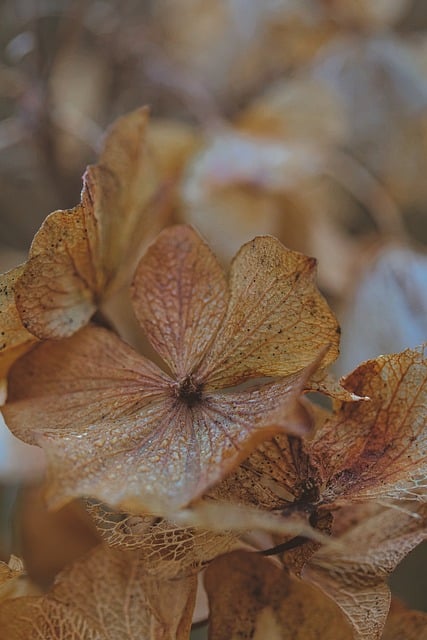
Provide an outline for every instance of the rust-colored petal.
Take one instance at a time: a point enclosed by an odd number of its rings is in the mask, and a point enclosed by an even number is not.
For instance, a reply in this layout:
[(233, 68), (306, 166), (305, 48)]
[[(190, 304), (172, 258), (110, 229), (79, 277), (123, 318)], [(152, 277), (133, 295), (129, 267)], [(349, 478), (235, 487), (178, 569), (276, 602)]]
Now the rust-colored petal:
[(198, 373), (212, 388), (224, 388), (254, 377), (290, 375), (310, 364), (317, 353), (330, 346), (320, 365), (325, 366), (334, 360), (338, 354), (339, 332), (337, 322), (325, 301), (316, 288), (314, 280), (315, 260), (287, 249), (277, 240), (272, 237), (258, 237), (241, 247), (232, 264), (230, 278), (231, 297), (226, 316), (213, 343), (200, 368)]
[(100, 534), (109, 546), (124, 550), (141, 550), (141, 561), (144, 565), (146, 575), (163, 579), (168, 579), (187, 576), (198, 572), (212, 559), (219, 555), (243, 546), (235, 534), (227, 532), (222, 533), (190, 527), (184, 527), (163, 519), (114, 511), (99, 502), (87, 501), (86, 506)]
[(166, 229), (162, 232), (139, 263), (133, 282), (133, 303), (137, 317), (144, 328), (152, 344), (178, 378), (182, 379), (191, 374), (199, 363), (214, 337), (225, 315), (228, 298), (227, 284), (222, 269), (208, 246), (192, 228), (187, 226), (177, 226)]
[(16, 303), (22, 321), (31, 333), (42, 339), (59, 338), (70, 335), (87, 323), (96, 308), (97, 298), (101, 293), (104, 283), (99, 254), (98, 226), (87, 198), (83, 198), (82, 204), (65, 211), (57, 211), (49, 215), (34, 238), (30, 251), (28, 262), (24, 266), (23, 273), (16, 284)]
[(36, 341), (36, 338), (24, 327), (16, 306), (15, 291), (15, 284), (22, 274), (24, 269), (24, 264), (7, 272), (0, 276), (0, 379), (6, 375), (13, 362), (26, 352)]
[(304, 578), (317, 585), (336, 601), (354, 628), (354, 637), (361, 640), (375, 640), (380, 638), (390, 605), (390, 592), (385, 580), (398, 564), (410, 551), (427, 537), (427, 511), (425, 505), (418, 505), (398, 513), (393, 509), (386, 509), (367, 518), (348, 530), (340, 539), (343, 544), (335, 549), (324, 547), (317, 552), (303, 570)]
[(289, 575), (274, 564), (258, 555), (240, 551), (236, 551), (218, 558), (208, 567), (205, 577), (205, 583), (210, 605), (209, 640), (237, 640), (246, 638), (277, 640), (352, 640), (351, 629), (337, 606), (319, 590)]
[(317, 466), (323, 484), (322, 499), (326, 502), (339, 504), (353, 500), (380, 498), (409, 499), (426, 499), (427, 453), (427, 432), (425, 428), (425, 409), (427, 402), (427, 364), (424, 347), (396, 354), (382, 357), (364, 363), (344, 380), (345, 387), (360, 396), (368, 396), (370, 400), (353, 403), (343, 403), (340, 410), (318, 430), (309, 451), (312, 462)]
[(392, 600), (391, 607), (383, 633), (382, 640), (427, 640), (427, 613), (408, 609), (396, 600)]
[(113, 550), (101, 545), (59, 575), (54, 586), (46, 596), (35, 598), (20, 598), (4, 602), (0, 607), (0, 627), (8, 640), (104, 640), (132, 640), (136, 638), (161, 638), (165, 640), (187, 640), (190, 630), (196, 590), (196, 576), (172, 582), (147, 578), (144, 569), (139, 552)]

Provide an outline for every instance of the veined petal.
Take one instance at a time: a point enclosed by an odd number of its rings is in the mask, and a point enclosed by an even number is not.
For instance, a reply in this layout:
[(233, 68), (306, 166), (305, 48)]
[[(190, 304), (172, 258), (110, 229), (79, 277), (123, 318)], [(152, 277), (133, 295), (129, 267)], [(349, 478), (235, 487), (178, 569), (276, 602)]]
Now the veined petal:
[(86, 507), (103, 539), (109, 546), (125, 550), (141, 550), (141, 562), (144, 566), (146, 575), (163, 579), (169, 579), (186, 576), (199, 572), (211, 560), (222, 553), (247, 546), (238, 539), (237, 534), (226, 532), (218, 532), (192, 527), (186, 527), (164, 519), (146, 515), (137, 515), (114, 511), (102, 504), (88, 500)]
[(146, 132), (149, 111), (143, 107), (117, 120), (109, 130), (98, 163), (89, 167), (85, 174), (81, 203), (72, 209), (54, 212), (47, 217), (33, 240), (28, 260), (16, 285), (17, 306), (23, 323), (31, 333), (42, 339), (61, 338), (69, 336), (88, 323), (100, 302), (131, 277), (134, 266), (146, 244), (164, 223), (164, 214), (169, 208), (167, 180), (156, 167), (147, 147)]
[[(128, 457), (133, 450), (133, 456), (144, 458), (144, 445), (153, 451), (162, 439), (163, 421), (169, 429), (169, 407), (165, 402), (170, 394), (170, 379), (154, 365), (137, 354), (112, 333), (102, 328), (87, 327), (70, 338), (59, 342), (45, 342), (18, 362), (11, 373), (9, 391), (9, 403), (2, 409), (8, 425), (15, 434), (24, 441), (44, 447), (50, 463), (52, 481), (50, 492), (51, 503), (59, 506), (71, 497), (79, 495), (97, 495), (100, 499), (115, 503), (125, 494), (129, 483), (131, 491), (134, 487), (127, 475), (133, 470), (126, 467)], [(144, 486), (147, 479), (142, 476), (133, 481)]]
[(153, 346), (160, 354), (175, 375), (181, 379), (189, 375), (196, 368), (213, 339), (225, 314), (228, 297), (227, 285), (223, 271), (209, 247), (191, 227), (183, 226), (170, 227), (162, 232), (141, 260), (137, 269), (133, 283), (133, 302), (135, 311)]
[(17, 307), (22, 321), (31, 333), (42, 339), (59, 338), (70, 335), (88, 323), (96, 308), (96, 300), (103, 287), (103, 277), (99, 255), (99, 243), (97, 223), (88, 199), (83, 197), (82, 204), (70, 210), (56, 211), (48, 216), (34, 238), (30, 251), (29, 258), (15, 287)]
[(381, 637), (382, 632), (390, 604), (390, 590), (386, 583), (386, 578), (409, 552), (427, 537), (426, 521), (427, 513), (426, 505), (417, 505), (408, 508), (406, 512), (401, 511), (397, 514), (394, 509), (385, 509), (363, 520), (357, 525), (349, 529), (340, 539), (342, 543), (339, 548), (333, 550), (325, 546), (317, 552), (303, 570), (303, 577), (318, 586), (337, 603), (353, 627), (354, 638), (362, 640), (375, 640)]
[(346, 388), (360, 396), (369, 396), (369, 401), (343, 403), (339, 411), (318, 430), (308, 450), (312, 462), (317, 468), (323, 485), (322, 498), (324, 502), (340, 504), (354, 500), (377, 499), (410, 499), (427, 500), (427, 432), (425, 426), (425, 408), (427, 401), (427, 362), (425, 356), (425, 346), (413, 350), (409, 349), (401, 353), (377, 358), (361, 365), (342, 382)]
[(232, 264), (230, 279), (231, 297), (226, 316), (211, 347), (198, 370), (198, 376), (204, 379), (209, 387), (220, 388), (231, 386), (246, 379), (265, 376), (286, 376), (297, 372), (312, 362), (314, 354), (329, 345), (321, 366), (326, 366), (338, 356), (339, 330), (337, 322), (324, 299), (317, 290), (314, 280), (315, 260), (287, 249), (277, 240), (272, 237), (258, 237), (241, 247)]
[(8, 640), (115, 640), (130, 640), (153, 637), (168, 640), (185, 640), (189, 637), (197, 583), (197, 578), (193, 576), (174, 581), (146, 577), (140, 551), (117, 551), (101, 545), (60, 574), (50, 592), (41, 597), (16, 598), (0, 604), (0, 627)]

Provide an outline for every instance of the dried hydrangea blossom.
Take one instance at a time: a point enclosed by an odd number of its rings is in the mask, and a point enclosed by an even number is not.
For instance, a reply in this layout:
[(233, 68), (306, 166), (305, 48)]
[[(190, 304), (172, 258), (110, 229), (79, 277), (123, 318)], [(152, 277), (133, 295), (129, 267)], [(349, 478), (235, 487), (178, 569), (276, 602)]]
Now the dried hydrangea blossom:
[[(197, 498), (246, 457), (259, 441), (280, 430), (303, 436), (310, 428), (308, 416), (299, 399), (312, 372), (335, 359), (338, 349), (338, 329), (336, 320), (314, 285), (314, 260), (284, 248), (276, 239), (262, 236), (243, 246), (232, 263), (229, 283), (210, 249), (190, 227), (182, 226), (164, 230), (139, 263), (132, 288), (135, 312), (148, 337), (172, 373), (168, 374), (135, 352), (112, 333), (99, 327), (88, 327), (66, 340), (42, 344), (18, 362), (11, 373), (9, 402), (3, 410), (7, 424), (19, 438), (45, 448), (50, 465), (49, 503), (58, 506), (75, 496), (92, 496), (111, 505), (168, 515)], [(247, 389), (235, 386), (253, 380)]]

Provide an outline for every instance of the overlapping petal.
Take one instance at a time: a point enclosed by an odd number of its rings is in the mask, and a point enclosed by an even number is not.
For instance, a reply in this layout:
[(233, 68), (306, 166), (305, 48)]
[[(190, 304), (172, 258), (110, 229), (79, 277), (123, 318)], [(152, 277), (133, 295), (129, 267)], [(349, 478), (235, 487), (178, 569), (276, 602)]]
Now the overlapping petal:
[(215, 336), (225, 315), (228, 299), (227, 283), (222, 268), (209, 248), (192, 228), (184, 226), (170, 227), (162, 232), (139, 263), (133, 282), (133, 303), (137, 317), (150, 339), (153, 346), (163, 358), (175, 375), (180, 379), (192, 374)]
[(124, 640), (137, 638), (161, 637), (167, 640), (187, 640), (190, 631), (196, 588), (196, 577), (189, 577), (173, 582), (146, 577), (140, 553), (135, 551), (117, 551), (101, 545), (59, 575), (54, 586), (46, 596), (9, 600), (0, 605), (0, 627), (7, 640), (95, 640)]
[(304, 433), (309, 429), (309, 418), (298, 401), (310, 369), (283, 381), (245, 390), (238, 394), (208, 394), (191, 402), (179, 395), (180, 386), (154, 365), (132, 350), (108, 330), (97, 327), (87, 327), (65, 341), (44, 343), (18, 362), (11, 372), (8, 404), (4, 408), (5, 419), (11, 430), (25, 441), (45, 448), (50, 467), (49, 503), (58, 507), (73, 497), (91, 496), (113, 505), (139, 504), (141, 509), (160, 514), (178, 509), (202, 494), (247, 455), (249, 444), (281, 429)]
[(18, 311), (24, 324), (30, 332), (42, 339), (67, 337), (87, 323), (101, 301), (132, 276), (132, 269), (147, 241), (159, 230), (167, 203), (163, 197), (166, 186), (150, 157), (146, 141), (148, 110), (143, 108), (118, 119), (109, 131), (98, 163), (88, 168), (84, 180), (81, 203), (73, 209), (55, 212), (48, 216), (33, 241), (28, 260), (15, 286)]
[(239, 551), (221, 556), (211, 564), (206, 571), (205, 584), (209, 596), (210, 612), (210, 640), (237, 640), (241, 638), (264, 638), (286, 640), (315, 640), (319, 638), (326, 640), (351, 640), (352, 636), (350, 628), (337, 606), (320, 591), (286, 573), (273, 563), (255, 554)]
[(337, 321), (315, 286), (314, 277), (315, 260), (284, 248), (280, 242), (271, 237), (258, 237), (242, 247), (233, 261), (230, 276), (230, 301), (226, 316), (214, 341), (199, 370), (199, 375), (207, 380), (208, 387), (221, 388), (233, 385), (254, 377), (290, 375), (313, 362), (313, 357), (326, 346), (330, 347), (322, 362), (323, 367), (334, 360), (338, 355), (339, 333)]
[(344, 403), (339, 411), (319, 429), (310, 448), (310, 456), (317, 469), (324, 488), (323, 501), (337, 504), (341, 501), (390, 498), (397, 499), (426, 499), (427, 455), (427, 433), (425, 427), (425, 408), (427, 400), (427, 362), (425, 356), (425, 346), (413, 350), (409, 349), (399, 354), (384, 356), (364, 363), (345, 379), (344, 385), (353, 392), (370, 398), (368, 402), (354, 403)]
[(331, 597), (340, 607), (353, 627), (354, 637), (361, 640), (375, 640), (381, 637), (390, 604), (390, 591), (385, 581), (387, 577), (407, 554), (427, 537), (427, 511), (425, 505), (415, 505), (398, 514), (392, 509), (385, 509), (364, 519), (356, 526), (349, 529), (340, 539), (343, 544), (332, 552), (326, 547), (322, 548), (313, 556), (303, 572), (304, 578), (317, 585)]

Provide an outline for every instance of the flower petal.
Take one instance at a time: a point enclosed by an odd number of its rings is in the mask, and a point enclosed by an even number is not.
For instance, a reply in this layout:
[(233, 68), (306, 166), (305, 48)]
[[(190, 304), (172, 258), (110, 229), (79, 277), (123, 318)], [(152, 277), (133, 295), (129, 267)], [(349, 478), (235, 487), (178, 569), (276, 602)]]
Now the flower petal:
[(130, 640), (137, 638), (161, 637), (167, 639), (186, 640), (189, 636), (194, 605), (197, 580), (195, 576), (176, 581), (164, 581), (146, 577), (140, 553), (113, 550), (101, 545), (59, 575), (52, 590), (44, 597), (20, 598), (7, 601), (0, 605), (0, 627), (8, 640), (102, 640)]
[(292, 577), (274, 564), (258, 555), (236, 550), (217, 559), (208, 567), (205, 577), (205, 586), (208, 594), (210, 607), (210, 640), (237, 640), (241, 638), (267, 638), (271, 640), (293, 640), (297, 639), (314, 640), (321, 638), (325, 640), (351, 640), (352, 636), (349, 626), (336, 605), (319, 590)]
[(54, 212), (48, 216), (33, 240), (28, 261), (16, 286), (18, 310), (24, 324), (31, 333), (42, 339), (68, 337), (87, 323), (101, 300), (129, 279), (144, 244), (161, 228), (165, 211), (169, 208), (165, 184), (150, 157), (145, 137), (149, 111), (143, 107), (117, 120), (109, 130), (98, 163), (87, 169), (80, 204), (72, 209)]
[(9, 402), (3, 410), (6, 421), (13, 432), (24, 441), (41, 446), (45, 449), (50, 464), (52, 480), (50, 491), (50, 503), (59, 506), (73, 496), (96, 495), (101, 499), (115, 503), (127, 492), (147, 483), (147, 477), (129, 477), (137, 469), (127, 466), (129, 456), (134, 463), (139, 457), (142, 461), (141, 466), (150, 468), (149, 462), (144, 463), (145, 447), (158, 455), (163, 435), (155, 430), (163, 421), (168, 428), (169, 408), (164, 401), (170, 380), (155, 366), (137, 354), (112, 333), (102, 328), (88, 327), (68, 339), (60, 342), (46, 342), (18, 362), (11, 373)]
[(125, 550), (141, 549), (141, 561), (144, 565), (146, 575), (163, 579), (168, 579), (187, 576), (198, 572), (212, 559), (221, 554), (246, 545), (240, 542), (236, 535), (228, 532), (214, 532), (197, 528), (182, 526), (169, 521), (146, 515), (137, 515), (113, 511), (105, 505), (88, 500), (86, 506), (101, 536), (109, 546)]
[(83, 204), (69, 210), (54, 212), (48, 216), (33, 240), (28, 261), (24, 267), (23, 273), (16, 284), (16, 301), (21, 319), (30, 332), (41, 339), (58, 338), (70, 335), (86, 324), (96, 309), (96, 299), (103, 286), (103, 279), (99, 257), (98, 230), (89, 201), (84, 197)]
[(344, 403), (339, 411), (318, 430), (309, 451), (312, 462), (317, 467), (324, 486), (322, 497), (325, 502), (340, 504), (352, 500), (379, 498), (408, 499), (426, 499), (427, 451), (427, 433), (425, 427), (425, 408), (427, 401), (427, 361), (425, 357), (425, 346), (397, 354), (380, 357), (362, 364), (343, 381), (345, 387), (359, 396), (368, 396), (370, 400), (359, 402)]
[(185, 378), (196, 368), (213, 339), (225, 314), (228, 297), (225, 275), (215, 257), (206, 244), (190, 226), (175, 226), (163, 231), (141, 260), (137, 269), (133, 283), (133, 301), (136, 314), (152, 344), (178, 378)]
[(231, 297), (226, 316), (211, 347), (198, 371), (198, 375), (207, 381), (208, 387), (219, 388), (231, 386), (246, 379), (265, 376), (286, 376), (299, 371), (313, 361), (313, 356), (329, 345), (329, 349), (323, 359), (322, 366), (326, 366), (335, 359), (338, 353), (339, 333), (337, 322), (325, 301), (316, 288), (314, 281), (315, 260), (287, 249), (277, 240), (271, 237), (258, 237), (241, 247), (232, 264), (230, 282)]
[(386, 509), (365, 519), (342, 536), (339, 540), (343, 543), (335, 549), (324, 547), (317, 552), (303, 570), (304, 578), (317, 585), (331, 597), (340, 607), (352, 625), (356, 639), (374, 640), (380, 638), (390, 604), (390, 591), (385, 581), (387, 577), (407, 554), (427, 537), (426, 521), (427, 515), (426, 505), (418, 505), (405, 513), (401, 512), (397, 515), (394, 509)]

